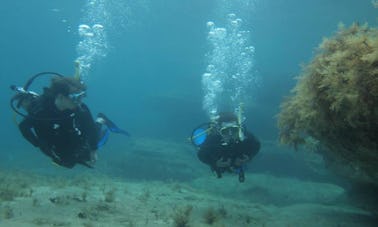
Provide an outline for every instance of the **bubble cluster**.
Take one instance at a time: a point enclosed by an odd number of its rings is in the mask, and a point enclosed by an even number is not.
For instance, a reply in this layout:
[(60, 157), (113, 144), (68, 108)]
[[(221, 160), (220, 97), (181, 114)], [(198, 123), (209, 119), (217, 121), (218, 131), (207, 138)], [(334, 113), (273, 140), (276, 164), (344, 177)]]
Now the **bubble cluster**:
[(82, 79), (86, 78), (93, 63), (97, 61), (106, 56), (108, 49), (107, 36), (105, 27), (108, 23), (108, 13), (106, 9), (104, 0), (89, 0), (84, 10), (85, 14), (82, 19), (85, 23), (78, 25), (78, 32), (80, 39), (77, 45), (76, 49), (78, 57), (74, 60), (78, 63), (79, 68), (79, 72)]
[(256, 9), (259, 4), (262, 4), (263, 1), (253, 0), (217, 0), (215, 3), (215, 11), (217, 15), (217, 17), (222, 18), (226, 15), (232, 13), (237, 14), (239, 18), (243, 18), (247, 21), (251, 19), (252, 19), (253, 16)]
[(106, 35), (104, 27), (100, 24), (95, 24), (91, 26), (84, 24), (80, 24), (78, 30), (78, 32), (81, 39), (77, 46), (77, 52), (79, 56), (76, 60), (79, 64), (81, 77), (84, 78), (86, 77), (91, 67), (92, 63), (100, 58), (105, 57), (107, 53), (107, 46)]
[(82, 9), (83, 15), (81, 19), (81, 25), (78, 26), (78, 34), (80, 39), (76, 47), (77, 55), (76, 62), (79, 68), (79, 72), (82, 79), (86, 79), (93, 64), (106, 56), (109, 50), (108, 38), (108, 34), (113, 34), (111, 36), (124, 35), (124, 30), (131, 24), (135, 23), (134, 19), (131, 19), (135, 16), (134, 12), (138, 12), (143, 9), (147, 10), (147, 6), (150, 5), (150, 0), (140, 0), (136, 1), (128, 0), (87, 0), (84, 8)]
[(254, 55), (255, 50), (253, 46), (249, 44), (249, 31), (245, 31), (241, 30), (242, 20), (234, 14), (229, 14), (227, 18), (227, 22), (225, 27), (217, 27), (214, 22), (207, 22), (207, 26), (209, 30), (207, 38), (211, 47), (211, 49), (207, 55), (207, 60), (208, 64), (205, 72), (202, 76), (202, 83), (205, 95), (204, 94), (203, 107), (207, 112), (211, 119), (222, 109), (236, 109), (242, 103), (249, 100), (248, 90), (256, 84), (256, 75), (252, 72)]

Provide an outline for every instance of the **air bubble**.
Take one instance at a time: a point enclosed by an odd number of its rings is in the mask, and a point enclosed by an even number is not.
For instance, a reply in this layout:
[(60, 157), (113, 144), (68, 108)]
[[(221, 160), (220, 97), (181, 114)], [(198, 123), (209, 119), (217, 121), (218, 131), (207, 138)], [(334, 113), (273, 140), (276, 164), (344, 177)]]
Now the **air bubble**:
[(214, 22), (210, 21), (208, 22), (206, 23), (208, 24), (206, 24), (208, 28), (212, 29), (215, 25)]
[(253, 46), (248, 45), (249, 37), (249, 31), (244, 31), (240, 30), (243, 21), (234, 14), (229, 14), (227, 18), (227, 23), (225, 27), (216, 27), (213, 22), (208, 22), (207, 26), (209, 30), (207, 38), (212, 48), (207, 55), (208, 63), (206, 68), (206, 72), (202, 76), (202, 84), (205, 92), (203, 100), (203, 107), (207, 112), (211, 118), (216, 114), (218, 109), (229, 108), (233, 110), (241, 103), (247, 103), (250, 93), (249, 89), (256, 84), (250, 84), (257, 82), (256, 75), (252, 73), (254, 48)]
[(104, 29), (104, 26), (100, 24), (95, 24), (91, 27), (93, 28), (91, 29), (100, 30)]

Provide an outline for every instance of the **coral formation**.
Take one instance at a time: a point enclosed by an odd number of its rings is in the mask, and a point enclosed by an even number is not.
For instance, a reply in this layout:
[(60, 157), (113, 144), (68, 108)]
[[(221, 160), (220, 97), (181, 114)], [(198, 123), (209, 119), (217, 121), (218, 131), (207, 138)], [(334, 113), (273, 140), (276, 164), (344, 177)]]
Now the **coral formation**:
[(378, 132), (378, 29), (369, 27), (365, 25), (354, 24), (348, 28), (341, 25), (335, 36), (323, 40), (319, 47), (316, 55), (309, 64), (305, 66), (296, 86), (292, 91), (293, 95), (283, 102), (279, 116), (280, 142), (295, 146), (311, 141), (316, 141), (322, 147), (321, 152), (330, 166), (340, 173), (360, 182), (368, 182), (378, 184), (378, 142), (377, 138)]

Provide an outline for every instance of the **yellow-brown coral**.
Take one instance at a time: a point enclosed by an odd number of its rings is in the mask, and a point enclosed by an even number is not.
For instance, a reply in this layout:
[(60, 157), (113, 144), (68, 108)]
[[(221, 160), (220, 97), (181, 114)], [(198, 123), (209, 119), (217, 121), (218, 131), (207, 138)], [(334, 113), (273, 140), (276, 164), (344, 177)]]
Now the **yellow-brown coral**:
[(342, 161), (343, 165), (350, 165), (352, 169), (360, 171), (372, 181), (378, 182), (378, 124), (378, 29), (354, 24), (348, 29), (341, 25), (334, 37), (323, 40), (318, 49), (318, 53), (310, 63), (304, 69), (302, 74), (299, 78), (296, 87), (292, 90), (293, 95), (282, 103), (278, 124), (280, 131), (280, 139), (282, 143), (296, 146), (305, 143), (307, 137), (311, 137), (317, 140), (327, 148), (325, 155)]

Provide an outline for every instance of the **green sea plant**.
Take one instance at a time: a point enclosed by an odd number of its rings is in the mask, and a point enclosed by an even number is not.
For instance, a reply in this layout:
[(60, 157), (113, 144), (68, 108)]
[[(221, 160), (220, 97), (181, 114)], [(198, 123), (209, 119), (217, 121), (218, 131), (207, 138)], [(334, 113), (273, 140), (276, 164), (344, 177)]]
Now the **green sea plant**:
[(173, 214), (174, 227), (189, 227), (190, 217), (193, 207), (194, 206), (188, 205), (186, 206), (175, 210), (174, 216)]
[(143, 203), (147, 203), (151, 196), (151, 193), (149, 188), (144, 188), (142, 192), (142, 194), (141, 194), (137, 197), (139, 201)]
[(29, 197), (31, 196), (33, 191), (30, 187), (30, 180), (25, 176), (16, 172), (10, 172), (8, 173), (0, 173), (0, 201), (10, 201), (14, 200), (15, 197)]
[(64, 226), (70, 226), (72, 225), (68, 222), (64, 222), (51, 220), (47, 218), (36, 218), (31, 221), (34, 225), (39, 226), (57, 226), (55, 227)]
[(79, 201), (83, 202), (87, 202), (88, 192), (87, 191), (83, 191), (80, 196), (78, 200)]
[(17, 191), (14, 191), (13, 189), (6, 186), (4, 187), (5, 186), (1, 187), (0, 192), (0, 201), (11, 201), (18, 195)]
[(41, 205), (41, 203), (37, 198), (33, 198), (32, 202), (32, 206), (35, 207), (37, 207)]
[(111, 189), (105, 193), (105, 202), (110, 203), (111, 203), (115, 201), (116, 189), (117, 188), (113, 188)]
[(226, 218), (228, 214), (228, 212), (224, 205), (222, 205), (218, 208), (217, 212), (219, 216), (219, 217), (224, 218)]
[(95, 222), (102, 218), (103, 218), (108, 215), (113, 215), (118, 212), (119, 212), (116, 208), (115, 206), (111, 206), (111, 204), (104, 201), (99, 201), (98, 203), (94, 204), (89, 204), (83, 208), (78, 211), (76, 215), (79, 218), (88, 221), (95, 221)]
[(70, 195), (54, 195), (56, 196), (49, 197), (49, 201), (54, 204), (59, 205), (69, 205), (73, 199), (72, 198)]
[(318, 48), (315, 56), (310, 63), (305, 66), (291, 95), (282, 104), (278, 119), (279, 135), (281, 143), (291, 145), (297, 148), (309, 141), (323, 148), (322, 153), (326, 160), (346, 166), (351, 170), (346, 175), (354, 175), (355, 179), (359, 178), (374, 183), (378, 182), (378, 93), (378, 29), (356, 23), (348, 28), (341, 24), (333, 37), (324, 39)]
[(204, 220), (206, 224), (211, 225), (215, 223), (219, 218), (218, 214), (217, 213), (214, 209), (210, 207), (211, 208), (207, 208), (203, 214), (203, 220)]
[(85, 222), (81, 224), (85, 227), (93, 227), (96, 225), (90, 222)]
[(4, 206), (1, 213), (2, 213), (2, 218), (6, 219), (10, 219), (14, 217), (14, 213), (13, 209), (9, 206)]

